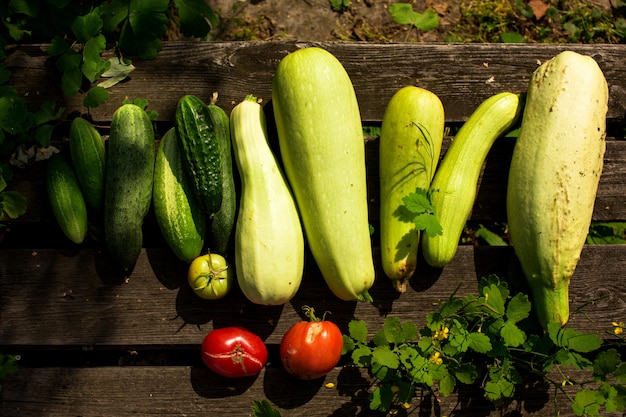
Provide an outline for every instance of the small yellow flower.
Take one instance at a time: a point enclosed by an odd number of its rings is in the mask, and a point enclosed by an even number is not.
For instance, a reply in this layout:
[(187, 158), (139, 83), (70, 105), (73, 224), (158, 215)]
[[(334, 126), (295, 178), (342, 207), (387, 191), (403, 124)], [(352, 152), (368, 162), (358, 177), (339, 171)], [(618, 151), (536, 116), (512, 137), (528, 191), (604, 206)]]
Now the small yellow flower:
[(441, 354), (438, 350), (437, 352), (433, 353), (430, 358), (430, 362), (433, 364), (439, 365), (443, 363), (443, 358), (441, 358)]
[(410, 404), (405, 402), (405, 403), (402, 404), (402, 406), (404, 409), (408, 409), (412, 406)]
[(613, 331), (615, 335), (619, 335), (623, 333), (625, 325), (624, 322), (612, 322), (612, 325), (615, 327)]
[(448, 327), (442, 327), (444, 328), (435, 331), (434, 339), (439, 340), (447, 339), (449, 335), (450, 331)]

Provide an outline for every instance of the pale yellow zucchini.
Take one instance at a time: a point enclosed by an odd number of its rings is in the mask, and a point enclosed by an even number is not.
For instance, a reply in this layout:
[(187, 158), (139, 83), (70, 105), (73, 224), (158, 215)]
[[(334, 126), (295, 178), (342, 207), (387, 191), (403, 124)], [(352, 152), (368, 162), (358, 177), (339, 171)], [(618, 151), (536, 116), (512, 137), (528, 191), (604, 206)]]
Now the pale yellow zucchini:
[(596, 62), (590, 57), (566, 50), (544, 63), (533, 73), (528, 88), (526, 105), (519, 135), (513, 153), (508, 183), (507, 204), (509, 230), (514, 248), (532, 291), (535, 309), (543, 326), (554, 320), (563, 326), (569, 319), (569, 283), (580, 257), (591, 221), (597, 189), (602, 170), (605, 146), (606, 117), (608, 105), (608, 88), (604, 75)]

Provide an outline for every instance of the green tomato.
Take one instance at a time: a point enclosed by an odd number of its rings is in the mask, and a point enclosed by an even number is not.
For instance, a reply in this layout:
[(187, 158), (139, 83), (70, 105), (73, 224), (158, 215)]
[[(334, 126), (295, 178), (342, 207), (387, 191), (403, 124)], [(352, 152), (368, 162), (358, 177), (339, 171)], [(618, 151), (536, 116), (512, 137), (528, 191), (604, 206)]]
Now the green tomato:
[(189, 284), (196, 294), (203, 299), (216, 300), (225, 297), (232, 287), (235, 275), (225, 258), (218, 254), (209, 253), (196, 257), (191, 263), (188, 272), (188, 280)]

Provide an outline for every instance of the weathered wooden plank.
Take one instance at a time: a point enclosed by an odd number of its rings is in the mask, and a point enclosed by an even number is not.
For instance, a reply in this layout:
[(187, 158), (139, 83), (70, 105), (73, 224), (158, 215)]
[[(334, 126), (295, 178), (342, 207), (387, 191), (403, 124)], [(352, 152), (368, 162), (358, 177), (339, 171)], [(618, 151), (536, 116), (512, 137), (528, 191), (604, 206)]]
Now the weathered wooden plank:
[[(308, 305), (319, 311), (330, 311), (334, 322), (346, 333), (349, 320), (355, 317), (366, 320), (372, 332), (378, 331), (388, 314), (423, 324), (427, 313), (435, 310), (437, 303), (448, 298), (460, 284), (459, 294), (475, 293), (477, 280), (490, 274), (514, 278), (510, 271), (516, 267), (511, 247), (482, 247), (460, 246), (456, 257), (450, 265), (442, 269), (435, 269), (422, 265), (410, 283), (408, 293), (397, 294), (379, 269), (376, 282), (371, 292), (375, 303), (342, 302), (331, 294), (310, 258), (302, 285), (297, 295), (287, 305), (270, 307), (252, 304), (236, 289), (224, 299), (216, 302), (201, 300), (192, 293), (185, 281), (186, 266), (165, 249), (147, 249), (143, 251), (132, 274), (127, 278), (115, 271), (105, 253), (98, 249), (86, 249), (73, 252), (53, 249), (0, 251), (0, 338), (4, 347), (35, 346), (59, 346), (149, 347), (158, 346), (185, 347), (198, 345), (209, 329), (231, 325), (240, 325), (253, 329), (268, 343), (279, 343), (282, 336), (291, 325), (303, 318), (302, 307)], [(626, 294), (623, 272), (626, 267), (626, 245), (594, 245), (585, 247), (571, 285), (572, 310), (591, 301), (596, 301), (585, 308), (586, 317), (578, 315), (573, 318), (572, 325), (583, 330), (604, 332), (611, 329), (611, 321), (622, 321), (626, 313)]]
[[(418, 85), (434, 92), (442, 99), (448, 121), (463, 121), (479, 103), (491, 95), (504, 90), (525, 91), (530, 75), (537, 65), (565, 49), (569, 49), (593, 56), (604, 71), (610, 87), (609, 119), (624, 120), (626, 105), (626, 49), (621, 45), (540, 44), (525, 45), (495, 44), (430, 44), (410, 43), (388, 44), (354, 43), (303, 43), (287, 41), (279, 42), (167, 42), (155, 61), (134, 61), (136, 68), (128, 81), (109, 90), (111, 97), (108, 102), (90, 112), (94, 120), (106, 123), (124, 97), (149, 99), (151, 108), (159, 112), (161, 120), (172, 120), (176, 102), (182, 94), (189, 93), (208, 99), (215, 90), (221, 97), (220, 103), (228, 111), (248, 94), (254, 94), (268, 102), (271, 97), (271, 81), (276, 65), (287, 54), (299, 48), (314, 45), (328, 49), (342, 62), (354, 82), (364, 121), (380, 121), (386, 104), (395, 91), (405, 85)], [(45, 45), (27, 45), (13, 48), (4, 63), (15, 73), (11, 82), (21, 95), (28, 95), (34, 105), (50, 99), (58, 100), (67, 108), (67, 113), (84, 112), (81, 96), (63, 97), (54, 63), (48, 58)]]
[[(171, 416), (202, 417), (213, 415), (239, 417), (250, 416), (253, 401), (267, 399), (286, 417), (331, 416), (335, 417), (382, 416), (386, 414), (370, 411), (367, 397), (370, 381), (362, 371), (352, 368), (337, 368), (320, 380), (308, 382), (295, 381), (278, 368), (267, 368), (256, 378), (241, 380), (229, 380), (216, 376), (202, 366), (147, 367), (34, 368), (25, 368), (15, 377), (9, 379), (0, 394), (0, 414), (5, 417), (61, 417), (74, 416), (89, 417), (114, 416), (118, 417), (137, 416)], [(563, 417), (575, 416), (564, 393), (559, 393), (555, 401), (554, 390), (549, 384), (537, 384), (518, 389), (518, 397), (510, 403), (497, 408), (480, 397), (481, 393), (475, 389), (461, 387), (458, 394), (443, 398), (424, 395), (413, 400), (409, 409), (399, 409), (397, 415), (443, 416), (450, 415), (461, 417), (514, 415), (518, 416), (543, 415), (556, 415), (557, 408)], [(571, 396), (574, 391), (569, 385), (564, 391)], [(327, 387), (326, 383), (334, 383), (332, 388)]]

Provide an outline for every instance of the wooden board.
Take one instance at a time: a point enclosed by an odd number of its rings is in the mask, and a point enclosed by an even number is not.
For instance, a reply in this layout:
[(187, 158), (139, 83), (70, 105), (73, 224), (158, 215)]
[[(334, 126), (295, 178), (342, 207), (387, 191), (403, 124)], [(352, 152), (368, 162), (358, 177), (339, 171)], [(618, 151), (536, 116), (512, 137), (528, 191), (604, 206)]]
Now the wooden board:
[[(287, 377), (278, 364), (277, 348), (283, 333), (303, 316), (302, 307), (308, 305), (329, 312), (344, 333), (351, 318), (365, 319), (373, 335), (390, 315), (422, 325), (426, 315), (458, 288), (458, 294), (475, 293), (478, 278), (494, 273), (514, 281), (521, 276), (511, 247), (459, 246), (454, 262), (442, 269), (429, 268), (423, 261), (406, 294), (397, 294), (377, 264), (377, 279), (371, 292), (374, 303), (343, 302), (331, 295), (309, 253), (304, 279), (298, 294), (285, 306), (267, 307), (252, 304), (236, 289), (221, 302), (202, 301), (191, 292), (185, 281), (186, 267), (166, 248), (151, 212), (144, 225), (145, 246), (131, 274), (117, 272), (101, 244), (93, 238), (79, 248), (63, 238), (51, 217), (45, 193), (43, 164), (17, 171), (10, 188), (26, 195), (29, 206), (27, 214), (12, 224), (0, 244), (0, 352), (21, 354), (22, 371), (10, 378), (0, 392), (0, 416), (55, 416), (208, 415), (250, 416), (252, 401), (268, 398), (285, 416), (370, 416), (366, 395), (372, 381), (360, 370), (339, 366), (323, 380), (304, 384)], [(125, 97), (149, 99), (150, 108), (159, 112), (157, 126), (161, 134), (172, 125), (173, 110), (181, 94), (196, 94), (206, 99), (218, 90), (221, 105), (228, 111), (249, 92), (263, 98), (271, 125), (271, 75), (282, 57), (296, 49), (314, 45), (328, 49), (338, 57), (352, 77), (365, 125), (379, 126), (387, 100), (403, 85), (415, 84), (439, 94), (445, 106), (448, 127), (457, 128), (481, 101), (502, 90), (524, 92), (529, 76), (539, 63), (567, 48), (594, 56), (605, 72), (610, 88), (607, 152), (593, 219), (626, 221), (626, 142), (623, 137), (626, 118), (626, 48), (620, 45), (479, 45), (262, 42), (220, 43), (168, 42), (155, 61), (135, 61), (136, 68), (129, 80), (110, 89), (111, 100), (89, 113), (105, 137), (112, 113)], [(612, 331), (611, 321), (623, 321), (626, 314), (626, 295), (623, 272), (626, 268), (626, 245), (586, 245), (571, 284), (572, 311), (581, 310), (570, 319), (572, 328), (603, 333)], [(208, 372), (198, 357), (199, 344), (208, 330), (229, 325), (243, 325), (254, 329), (267, 343), (271, 360), (267, 369), (252, 380), (224, 380)], [(55, 131), (54, 144), (65, 149), (68, 120), (84, 111), (81, 96), (63, 97), (59, 89), (58, 75), (44, 45), (12, 47), (5, 63), (14, 74), (11, 84), (35, 106), (52, 98), (65, 108), (64, 120)], [(467, 416), (553, 414), (554, 394), (545, 384), (522, 387), (515, 401), (495, 410), (478, 392), (463, 390), (448, 399), (418, 398), (397, 415), (444, 415)], [(477, 198), (471, 218), (475, 221), (506, 221), (505, 192), (513, 139), (501, 138), (490, 152), (479, 182)], [(365, 142), (371, 222), (376, 226), (378, 211), (378, 138), (369, 136)], [(562, 416), (574, 416), (562, 394), (558, 399)], [(372, 248), (376, 261), (380, 255), (375, 233)]]

